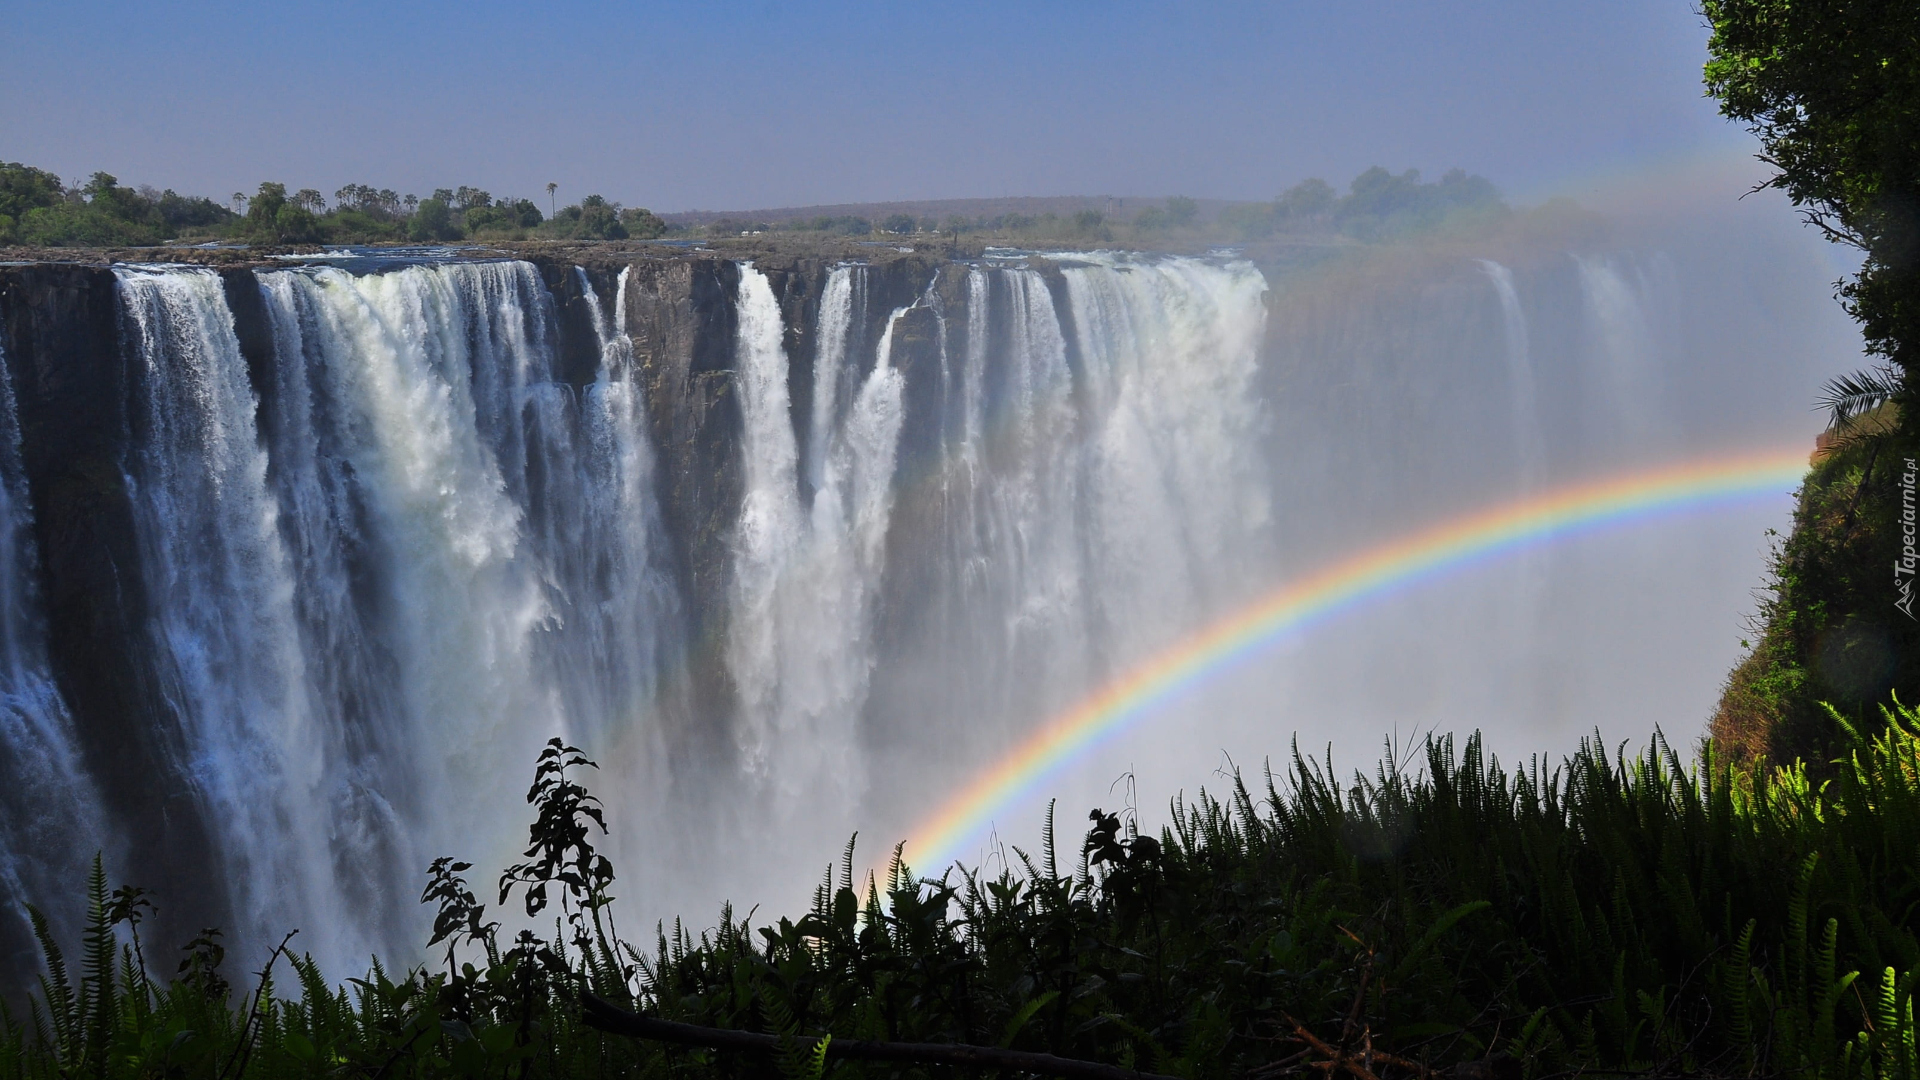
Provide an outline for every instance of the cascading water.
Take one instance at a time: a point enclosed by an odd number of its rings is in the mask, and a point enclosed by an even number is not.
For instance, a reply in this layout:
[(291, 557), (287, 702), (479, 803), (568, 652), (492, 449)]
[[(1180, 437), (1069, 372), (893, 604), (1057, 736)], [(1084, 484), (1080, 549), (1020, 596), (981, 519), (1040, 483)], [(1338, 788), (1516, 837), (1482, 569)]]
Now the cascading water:
[[(1242, 259), (1086, 254), (848, 263), (807, 271), (690, 258), (605, 272), (518, 262), (430, 262), (356, 274), (330, 266), (225, 273), (180, 268), (116, 270), (134, 406), (124, 443), (145, 623), (136, 652), (168, 774), (212, 837), (207, 895), (162, 900), (221, 920), (253, 949), (292, 928), (332, 973), (418, 948), (420, 871), (439, 854), (496, 869), (515, 854), (526, 818), (519, 796), (539, 745), (561, 736), (599, 759), (623, 906), (649, 919), (731, 899), (789, 903), (854, 829), (888, 845), (936, 800), (1050, 714), (1276, 582), (1363, 542), (1600, 467), (1735, 441), (1724, 419), (1707, 440), (1677, 418), (1709, 415), (1711, 383), (1670, 367), (1688, 345), (1664, 293), (1688, 277), (1632, 252), (1390, 263), (1390, 252), (1317, 270), (1262, 271)], [(1281, 753), (1295, 731), (1310, 750), (1351, 732), (1361, 752), (1395, 724), (1580, 731), (1605, 715), (1580, 690), (1616, 677), (1607, 643), (1642, 633), (1613, 582), (1697, 572), (1664, 537), (1661, 557), (1539, 554), (1261, 660), (1245, 681), (1171, 708), (1139, 742), (1093, 755), (1059, 783), (1070, 805), (1103, 796), (1121, 770), (1189, 789), (1225, 746)], [(88, 819), (86, 747), (55, 686), (35, 594), (33, 534), (11, 397), (0, 411), (0, 743), (2, 890), (36, 896), (74, 873), (64, 853), (112, 847), (113, 825)], [(1661, 639), (1675, 665), (1702, 654)]]
[[(96, 851), (111, 861), (119, 854), (100, 818), (98, 794), (84, 766), (73, 721), (50, 670), (36, 580), (37, 557), (32, 514), (21, 458), (21, 437), (17, 409), (4, 351), (0, 351), (0, 904), (9, 915), (0, 930), (0, 945), (13, 954), (1, 962), (26, 967), (33, 948), (24, 908), (70, 888), (86, 873), (86, 860)], [(47, 912), (57, 930), (76, 930), (76, 912), (55, 908)]]
[(965, 277), (966, 337), (959, 364), (946, 375), (950, 390), (930, 530), (901, 546), (936, 567), (914, 576), (915, 594), (895, 603), (868, 722), (896, 786), (879, 798), (906, 802), (929, 768), (956, 776), (1031, 724), (1229, 605), (1264, 561), (1271, 509), (1258, 443), (1265, 412), (1252, 387), (1265, 319), (1263, 278), (1246, 262), (1093, 255), (1066, 264), (1053, 288), (1044, 270), (1015, 261), (973, 267)]
[(1593, 375), (1591, 390), (1606, 406), (1593, 412), (1619, 426), (1615, 431), (1593, 433), (1597, 441), (1620, 437), (1649, 450), (1669, 440), (1663, 438), (1669, 418), (1663, 415), (1667, 395), (1662, 384), (1663, 363), (1649, 318), (1647, 296), (1653, 292), (1642, 268), (1623, 267), (1605, 256), (1583, 256), (1575, 259), (1593, 333), (1593, 362), (1585, 369)]
[(664, 767), (648, 736), (674, 606), (654, 554), (658, 524), (630, 344), (601, 314), (601, 365), (582, 393), (554, 379), (548, 292), (527, 264), (458, 264), (355, 277), (338, 270), (262, 272), (257, 281), (272, 328), (273, 360), (264, 409), (256, 403), (219, 277), (207, 272), (121, 272), (122, 303), (137, 328), (149, 395), (133, 483), (154, 613), (155, 652), (180, 724), (180, 753), (218, 839), (238, 928), (254, 941), (277, 925), (306, 927), (306, 945), (336, 965), (371, 951), (406, 951), (417, 923), (410, 888), (424, 861), (441, 852), (493, 856), (511, 849), (517, 807), (492, 797), (549, 734), (608, 747), (631, 779)]
[(847, 820), (864, 788), (857, 725), (874, 659), (869, 605), (883, 571), (895, 456), (902, 418), (902, 377), (890, 362), (891, 331), (901, 312), (888, 319), (869, 374), (842, 408), (842, 386), (853, 383), (865, 365), (854, 353), (850, 331), (860, 267), (837, 267), (824, 290), (808, 444), (812, 504), (801, 505), (799, 459), (787, 388), (789, 363), (781, 343), (782, 317), (766, 277), (751, 266), (742, 266), (739, 290), (741, 398), (744, 427), (745, 491), (734, 541), (736, 577), (727, 660), (742, 702), (741, 747), (747, 772), (765, 779), (782, 808), (806, 805), (833, 820)]
[(327, 766), (340, 758), (339, 732), (316, 717), (296, 615), (295, 580), (279, 526), (279, 506), (269, 489), (267, 453), (257, 438), (255, 398), (219, 277), (210, 271), (156, 271), (119, 270), (123, 310), (133, 326), (145, 401), (135, 416), (142, 453), (129, 464), (156, 679), (174, 727), (169, 741), (213, 828), (237, 930), (255, 940), (277, 923), (337, 925), (335, 868), (322, 857), (337, 818)]
[[(554, 636), (558, 684), (581, 697), (568, 709), (579, 737), (607, 747), (611, 741), (634, 738), (634, 744), (622, 758), (628, 780), (659, 787), (667, 782), (658, 725), (632, 722), (663, 706), (662, 672), (677, 661), (678, 604), (663, 557), (664, 541), (655, 492), (657, 465), (646, 427), (644, 394), (626, 321), (630, 267), (618, 274), (613, 316), (610, 320), (584, 271), (576, 270), (601, 349), (595, 381), (585, 388), (581, 408), (585, 435), (581, 466), (581, 514), (556, 513), (555, 519), (574, 525), (569, 533), (549, 537), (545, 549), (572, 572), (563, 575), (572, 613), (571, 633)], [(563, 416), (548, 417), (550, 429), (565, 430)]]
[(1545, 440), (1541, 427), (1538, 395), (1526, 319), (1511, 269), (1493, 260), (1480, 260), (1480, 264), (1495, 287), (1499, 301), (1504, 333), (1514, 460), (1518, 467), (1520, 487), (1528, 490), (1538, 484), (1544, 474)]
[(1083, 372), (1083, 411), (1089, 424), (1085, 455), (1089, 570), (1104, 668), (1122, 670), (1176, 633), (1222, 611), (1264, 564), (1270, 511), (1265, 466), (1255, 450), (1266, 417), (1253, 389), (1265, 319), (1265, 281), (1249, 263), (1213, 264), (1196, 260), (1135, 260), (1110, 257), (1064, 271)]

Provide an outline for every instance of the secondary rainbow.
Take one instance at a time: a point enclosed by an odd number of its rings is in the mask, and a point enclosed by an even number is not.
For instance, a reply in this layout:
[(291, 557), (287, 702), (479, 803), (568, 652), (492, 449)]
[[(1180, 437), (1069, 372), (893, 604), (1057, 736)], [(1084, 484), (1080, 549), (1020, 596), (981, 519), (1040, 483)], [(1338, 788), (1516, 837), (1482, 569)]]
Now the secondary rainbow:
[(1157, 707), (1285, 637), (1389, 595), (1517, 550), (1585, 533), (1785, 494), (1796, 485), (1807, 467), (1806, 451), (1769, 451), (1680, 463), (1573, 483), (1456, 518), (1367, 550), (1288, 583), (1160, 653), (1053, 718), (924, 820), (906, 841), (906, 859), (923, 870), (949, 865), (963, 841), (988, 827), (994, 814), (1022, 797), (1079, 754), (1151, 713)]

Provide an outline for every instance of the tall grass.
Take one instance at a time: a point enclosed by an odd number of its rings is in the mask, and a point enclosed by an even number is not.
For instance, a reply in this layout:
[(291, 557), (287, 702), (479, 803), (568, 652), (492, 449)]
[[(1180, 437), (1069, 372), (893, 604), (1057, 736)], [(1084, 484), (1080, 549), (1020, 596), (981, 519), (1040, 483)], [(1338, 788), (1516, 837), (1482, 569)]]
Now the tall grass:
[[(853, 852), (826, 873), (809, 912), (757, 928), (728, 911), (707, 931), (660, 927), (647, 947), (620, 938), (604, 907), (614, 870), (593, 849), (598, 809), (576, 772), (592, 764), (570, 748), (551, 746), (538, 767), (528, 859), (502, 876), (501, 902), (516, 888), (529, 914), (555, 914), (554, 933), (503, 939), (451, 859), (435, 862), (423, 900), (438, 907), (431, 962), (330, 987), (308, 958), (294, 959), (241, 988), (229, 986), (216, 933), (203, 934), (165, 981), (149, 975), (137, 935), (142, 897), (93, 874), (78, 970), (43, 933), (47, 971), (39, 994), (3, 1020), (0, 1080), (61, 1077), (754, 1076), (954, 1076), (943, 1067), (833, 1065), (820, 1050), (820, 1037), (1008, 1046), (1192, 1077), (1548, 1077), (1568, 1074), (1916, 1078), (1913, 994), (1920, 962), (1920, 715), (1895, 707), (1875, 733), (1845, 728), (1843, 756), (1818, 768), (1737, 766), (1706, 751), (1686, 761), (1659, 737), (1637, 757), (1590, 740), (1565, 761), (1508, 770), (1484, 754), (1479, 739), (1431, 738), (1410, 763), (1390, 755), (1371, 775), (1338, 782), (1330, 763), (1295, 756), (1283, 773), (1176, 804), (1157, 837), (1101, 811), (1064, 867), (1051, 819), (1039, 852), (1010, 851), (1010, 869), (919, 878), (895, 858), (882, 880), (855, 878)], [(783, 1051), (770, 1057), (642, 1043), (599, 1033), (580, 1019), (585, 992), (667, 1020), (780, 1034)]]

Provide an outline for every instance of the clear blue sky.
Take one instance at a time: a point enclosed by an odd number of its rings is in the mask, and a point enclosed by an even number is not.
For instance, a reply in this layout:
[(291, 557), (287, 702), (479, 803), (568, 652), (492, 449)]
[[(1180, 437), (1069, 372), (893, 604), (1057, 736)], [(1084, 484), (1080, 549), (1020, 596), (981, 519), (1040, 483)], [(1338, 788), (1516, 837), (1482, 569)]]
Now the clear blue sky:
[(1309, 174), (1343, 184), (1367, 165), (1481, 172), (1522, 198), (1664, 161), (1743, 151), (1751, 140), (1719, 119), (1699, 89), (1705, 34), (1689, 0), (1404, 0), (1237, 3), (1052, 2), (886, 3), (246, 3), (24, 2), (11, 4), (0, 39), (0, 159), (32, 162), (72, 179), (102, 168), (132, 182), (221, 197), (269, 178), (327, 193), (350, 181), (420, 193), (469, 182), (498, 194), (539, 195), (555, 180), (563, 202), (589, 192), (665, 211), (944, 197), (1065, 194), (1266, 198)]

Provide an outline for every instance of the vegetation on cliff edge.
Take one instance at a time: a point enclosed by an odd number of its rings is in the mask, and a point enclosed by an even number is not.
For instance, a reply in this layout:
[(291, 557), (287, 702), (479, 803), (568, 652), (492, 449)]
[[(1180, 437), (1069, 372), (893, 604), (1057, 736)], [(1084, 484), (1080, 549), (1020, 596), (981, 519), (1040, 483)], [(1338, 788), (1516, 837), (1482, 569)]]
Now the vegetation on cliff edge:
[(1920, 458), (1920, 443), (1901, 433), (1889, 406), (1829, 434), (1801, 488), (1790, 535), (1776, 541), (1770, 562), (1770, 579), (1755, 621), (1751, 650), (1730, 675), (1709, 732), (1725, 752), (1745, 757), (1823, 760), (1836, 739), (1845, 738), (1832, 709), (1855, 725), (1872, 725), (1882, 704), (1893, 700), (1920, 701), (1920, 623), (1900, 604), (1902, 581), (1914, 581), (1898, 571), (1906, 541), (1903, 520), (1916, 477), (1909, 462)]
[(1856, 722), (1867, 722), (1878, 702), (1920, 694), (1920, 624), (1900, 600), (1903, 502), (1911, 488), (1906, 460), (1920, 454), (1920, 6), (1898, 0), (1705, 0), (1702, 9), (1712, 28), (1705, 82), (1726, 117), (1745, 123), (1762, 141), (1762, 159), (1776, 170), (1765, 186), (1781, 189), (1828, 238), (1861, 251), (1862, 269), (1836, 286), (1838, 296), (1861, 325), (1868, 351), (1887, 363), (1832, 382), (1826, 393), (1835, 424), (1801, 492), (1792, 534), (1777, 549), (1752, 651), (1730, 677), (1711, 732), (1730, 753), (1817, 756), (1839, 733), (1820, 703), (1830, 701)]

